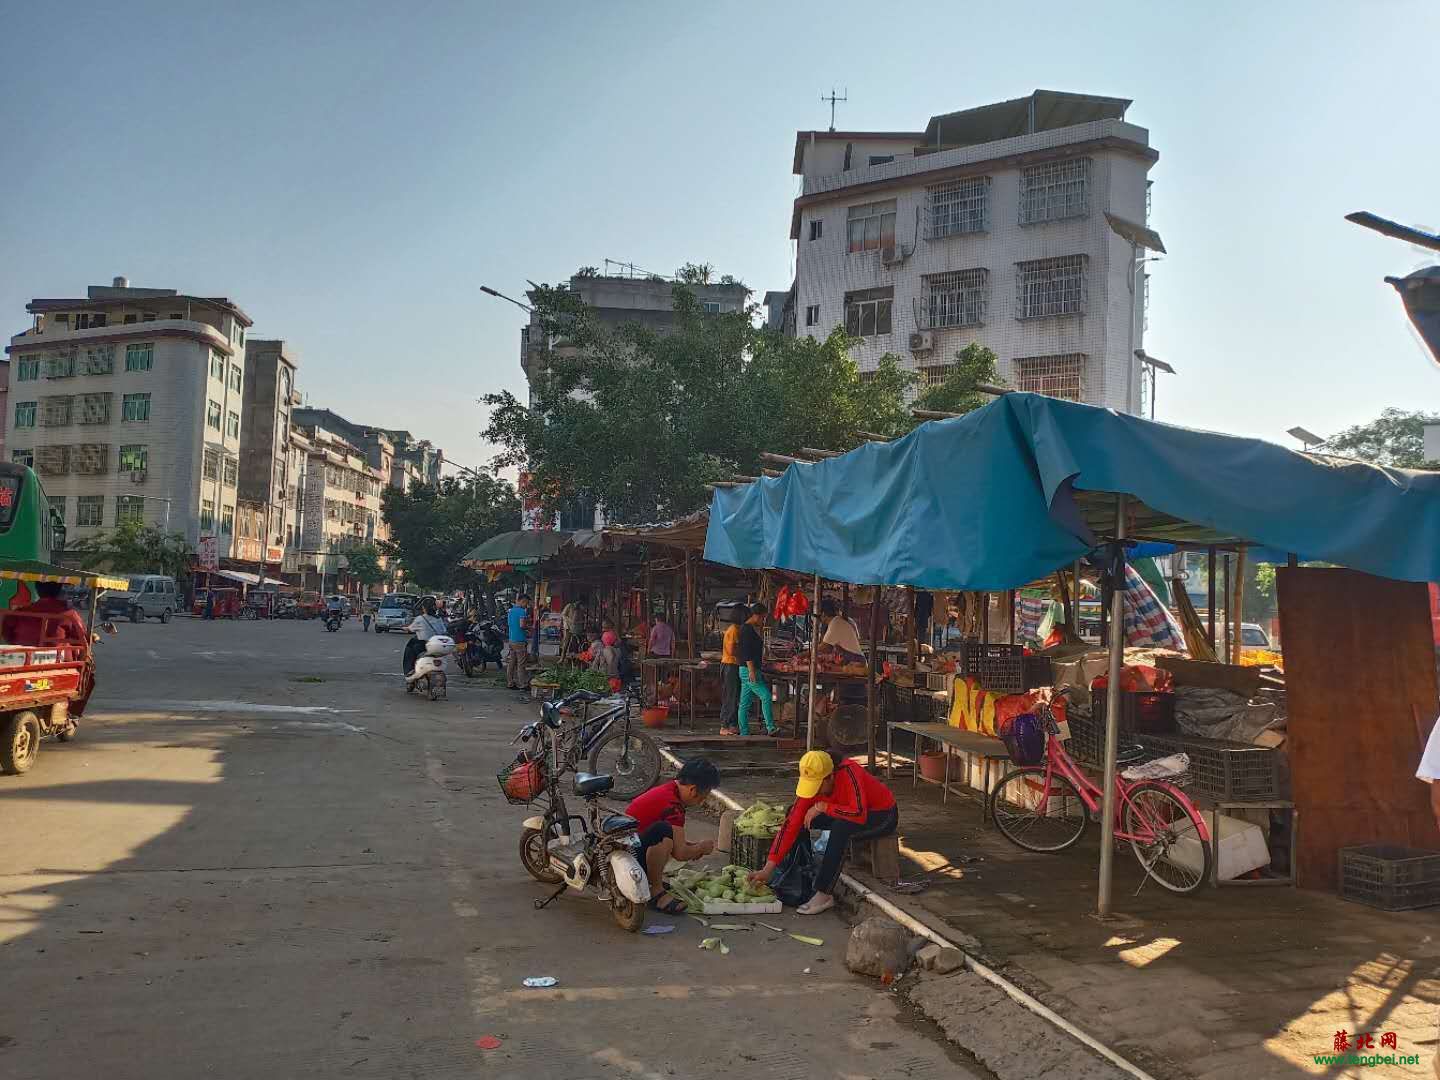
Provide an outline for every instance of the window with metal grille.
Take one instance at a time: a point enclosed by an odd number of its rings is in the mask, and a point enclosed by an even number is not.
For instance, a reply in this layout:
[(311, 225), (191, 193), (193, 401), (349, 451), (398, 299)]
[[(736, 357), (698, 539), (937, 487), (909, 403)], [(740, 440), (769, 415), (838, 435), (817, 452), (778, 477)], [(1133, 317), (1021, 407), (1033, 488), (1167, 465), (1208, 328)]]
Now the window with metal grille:
[(147, 445), (132, 444), (119, 446), (118, 455), (118, 471), (123, 472), (143, 471), (147, 469), (148, 455), (148, 449)]
[(83, 371), (85, 375), (95, 375), (110, 374), (114, 372), (115, 352), (115, 345), (88, 346), (84, 352)]
[(919, 367), (918, 371), (921, 386), (926, 389), (943, 384), (954, 372), (955, 368), (952, 364)]
[(70, 471), (74, 473), (96, 475), (108, 472), (109, 454), (109, 444), (76, 444), (70, 448), (69, 457)]
[(69, 470), (69, 447), (63, 445), (41, 446), (35, 452), (35, 470), (45, 476), (56, 476), (66, 474)]
[(209, 369), (210, 377), (224, 383), (226, 364), (222, 355), (218, 351), (211, 350), (209, 354)]
[(76, 500), (76, 526), (98, 526), (102, 525), (103, 509), (103, 496), (78, 496)]
[(16, 449), (12, 451), (11, 462), (34, 468), (34, 452), (30, 449)]
[(110, 420), (112, 393), (97, 393), (78, 396), (77, 402), (77, 423), (84, 425), (108, 424)]
[(895, 242), (896, 200), (889, 200), (848, 207), (848, 251), (852, 253), (876, 250), (883, 248), (893, 248)]
[(982, 233), (989, 230), (989, 197), (990, 179), (986, 177), (975, 177), (927, 187), (928, 237), (932, 239), (967, 233)]
[(982, 268), (924, 276), (917, 321), (923, 328), (932, 329), (982, 325), (987, 317), (988, 272)]
[(203, 530), (213, 530), (215, 517), (215, 507), (214, 500), (210, 499), (201, 499), (200, 522), (200, 528)]
[(231, 389), (238, 392), (242, 390), (242, 369), (240, 365), (236, 363), (231, 363), (229, 370), (229, 375), (228, 384)]
[(202, 477), (206, 480), (219, 480), (220, 461), (221, 455), (218, 449), (211, 447), (206, 447), (203, 452), (202, 465)]
[(142, 524), (144, 519), (144, 500), (138, 496), (122, 495), (116, 497), (116, 511), (115, 522), (116, 526), (128, 523)]
[(221, 532), (225, 534), (231, 534), (234, 530), (234, 525), (235, 507), (228, 505), (221, 507)]
[(147, 393), (123, 394), (122, 405), (122, 422), (143, 422), (150, 420), (150, 404), (151, 394)]
[(1052, 162), (1023, 169), (1020, 182), (1019, 223), (1023, 225), (1087, 216), (1088, 212), (1088, 201), (1091, 167), (1090, 158), (1077, 158), (1068, 160)]
[(18, 357), (14, 361), (17, 381), (32, 381), (40, 378), (41, 358), (37, 355)]
[(1083, 401), (1086, 354), (1063, 354), (1059, 355), (1019, 358), (1014, 361), (1017, 389), (1037, 393), (1073, 401)]
[(866, 337), (892, 333), (893, 286), (852, 292), (845, 295), (846, 332), (855, 337)]
[(68, 426), (71, 422), (73, 397), (69, 395), (60, 395), (41, 398), (41, 426), (49, 427)]
[(227, 456), (223, 461), (222, 471), (223, 473), (223, 483), (227, 486), (233, 487), (237, 485), (238, 481), (238, 460)]
[(14, 428), (32, 428), (36, 426), (37, 407), (38, 403), (34, 401), (27, 402), (16, 402), (15, 411)]
[(233, 438), (238, 438), (240, 427), (240, 419), (237, 412), (229, 411), (226, 420), (226, 436)]
[(1016, 283), (1017, 287), (1016, 319), (1024, 319), (1084, 313), (1086, 297), (1085, 268), (1087, 258), (1081, 254), (1033, 261), (1017, 263)]
[(76, 349), (52, 351), (46, 355), (45, 378), (53, 379), (73, 377), (76, 372)]
[(126, 351), (125, 371), (129, 372), (150, 371), (153, 367), (153, 343), (142, 343), (138, 344), (127, 344)]

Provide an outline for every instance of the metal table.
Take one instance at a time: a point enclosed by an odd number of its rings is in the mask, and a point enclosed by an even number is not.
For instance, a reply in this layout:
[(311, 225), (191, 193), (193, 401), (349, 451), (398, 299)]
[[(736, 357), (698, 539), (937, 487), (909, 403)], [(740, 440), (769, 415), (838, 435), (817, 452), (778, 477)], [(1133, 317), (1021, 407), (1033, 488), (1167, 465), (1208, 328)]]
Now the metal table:
[(988, 799), (991, 789), (991, 765), (996, 760), (1009, 761), (1009, 751), (1000, 739), (938, 723), (899, 722), (887, 725), (886, 749), (887, 753), (886, 772), (887, 780), (892, 776), (893, 754), (893, 731), (897, 728), (915, 735), (917, 739), (917, 750), (912, 761), (912, 788), (922, 779), (918, 771), (919, 752), (924, 740), (929, 739), (947, 748), (944, 779), (940, 781), (926, 781), (942, 784), (942, 804), (947, 802), (950, 789), (950, 748), (981, 757), (983, 762), (982, 781), (984, 796), (982, 803), (982, 820), (988, 820), (989, 812)]

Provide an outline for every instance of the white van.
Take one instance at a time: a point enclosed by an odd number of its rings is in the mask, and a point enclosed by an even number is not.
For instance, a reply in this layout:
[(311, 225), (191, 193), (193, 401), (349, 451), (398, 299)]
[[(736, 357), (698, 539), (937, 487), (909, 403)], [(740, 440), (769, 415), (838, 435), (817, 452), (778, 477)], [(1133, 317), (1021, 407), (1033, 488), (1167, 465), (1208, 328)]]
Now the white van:
[(174, 578), (161, 575), (132, 575), (127, 590), (107, 590), (98, 597), (99, 614), (103, 618), (129, 617), (133, 623), (151, 617), (158, 617), (162, 623), (168, 623), (173, 615), (180, 610), (180, 602)]

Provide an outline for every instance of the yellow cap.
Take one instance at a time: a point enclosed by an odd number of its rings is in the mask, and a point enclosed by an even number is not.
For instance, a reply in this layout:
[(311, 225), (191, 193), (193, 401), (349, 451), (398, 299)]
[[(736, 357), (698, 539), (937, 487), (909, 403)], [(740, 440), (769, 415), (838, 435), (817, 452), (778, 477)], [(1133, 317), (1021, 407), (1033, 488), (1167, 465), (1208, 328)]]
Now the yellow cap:
[(799, 763), (800, 778), (796, 790), (798, 798), (812, 798), (817, 795), (824, 780), (831, 775), (834, 769), (834, 764), (830, 754), (824, 751), (808, 751), (801, 759)]

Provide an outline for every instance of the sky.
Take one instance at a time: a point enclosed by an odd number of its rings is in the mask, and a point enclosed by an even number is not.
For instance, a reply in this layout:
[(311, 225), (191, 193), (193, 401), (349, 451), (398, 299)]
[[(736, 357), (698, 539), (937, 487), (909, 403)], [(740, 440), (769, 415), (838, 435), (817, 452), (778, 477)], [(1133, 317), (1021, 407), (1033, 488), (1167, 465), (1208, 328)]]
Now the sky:
[(1288, 442), (1284, 429), (1297, 424), (1327, 435), (1387, 408), (1440, 409), (1440, 376), (1383, 279), (1440, 259), (1343, 221), (1353, 209), (1440, 229), (1440, 160), (1434, 70), (1422, 45), (1440, 38), (1440, 5), (1431, 0), (1192, 5), (893, 3), (762, 4), (357, 2), (65, 4), (63, 22), (47, 6), (0, 0), (0, 287), (0, 324), (7, 336), (25, 329), (30, 297), (75, 296), (120, 274), (136, 285), (231, 297), (256, 321), (250, 336), (283, 337), (299, 350), (301, 392), (359, 422), (409, 429), (467, 467), (488, 462), (481, 393), (525, 386), (518, 358), (523, 311), (478, 292), (482, 283), (519, 298), (528, 280), (554, 282), (610, 258), (666, 274), (688, 261), (707, 262), (762, 292), (788, 287), (794, 270), (788, 220), (798, 181), (790, 172), (796, 130), (828, 126), (821, 94), (838, 88), (841, 129), (920, 130), (931, 115), (1050, 89), (1132, 98), (1128, 121), (1146, 127), (1156, 150), (1152, 222), (1170, 252), (1152, 271), (1148, 352), (1175, 366), (1157, 391), (1158, 419)]

